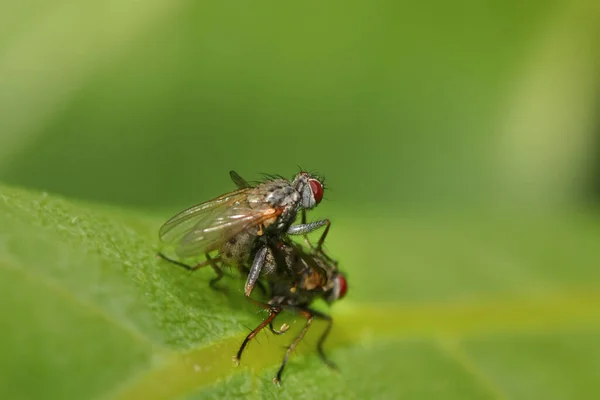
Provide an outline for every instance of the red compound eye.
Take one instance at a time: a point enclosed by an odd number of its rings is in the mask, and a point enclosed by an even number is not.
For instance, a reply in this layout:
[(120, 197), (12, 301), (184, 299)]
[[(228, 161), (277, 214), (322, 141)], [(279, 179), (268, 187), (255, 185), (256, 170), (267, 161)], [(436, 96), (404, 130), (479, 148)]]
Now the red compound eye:
[(347, 291), (347, 282), (344, 276), (340, 275), (337, 276), (337, 281), (339, 289), (339, 293), (337, 298), (338, 300), (344, 297)]
[(315, 200), (316, 204), (320, 203), (323, 197), (323, 186), (320, 181), (319, 181), (315, 179), (310, 179), (309, 182), (310, 187)]

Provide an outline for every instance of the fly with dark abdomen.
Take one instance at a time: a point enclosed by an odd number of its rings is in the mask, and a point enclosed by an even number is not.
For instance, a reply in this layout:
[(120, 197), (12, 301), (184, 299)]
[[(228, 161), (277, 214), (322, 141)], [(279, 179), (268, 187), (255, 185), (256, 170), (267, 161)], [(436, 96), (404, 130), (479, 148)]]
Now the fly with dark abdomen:
[(304, 327), (288, 347), (281, 365), (273, 381), (279, 385), (281, 381), (282, 374), (290, 355), (306, 334), (314, 319), (326, 320), (328, 324), (318, 341), (317, 348), (320, 358), (329, 366), (336, 369), (335, 364), (328, 359), (323, 350), (323, 345), (332, 327), (333, 321), (330, 316), (315, 310), (310, 307), (313, 301), (320, 298), (330, 304), (344, 297), (347, 290), (347, 282), (345, 276), (339, 272), (337, 263), (330, 258), (319, 248), (311, 246), (312, 251), (308, 252), (299, 245), (286, 238), (282, 239), (273, 245), (269, 246), (265, 256), (265, 261), (260, 280), (268, 283), (270, 294), (270, 300), (266, 303), (251, 300), (267, 310), (269, 314), (243, 341), (234, 360), (238, 363), (243, 352), (249, 342), (263, 329), (268, 326), (271, 331), (276, 334), (281, 334), (287, 331), (285, 325), (280, 331), (273, 329), (273, 321), (284, 310), (297, 313), (307, 318)]

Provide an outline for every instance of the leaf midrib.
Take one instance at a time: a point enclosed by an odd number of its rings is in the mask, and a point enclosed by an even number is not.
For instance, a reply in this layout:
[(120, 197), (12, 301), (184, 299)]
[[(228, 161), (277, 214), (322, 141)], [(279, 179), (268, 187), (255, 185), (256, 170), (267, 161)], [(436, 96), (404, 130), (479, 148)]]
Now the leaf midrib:
[[(405, 307), (373, 304), (348, 306), (345, 311), (335, 314), (335, 327), (326, 345), (329, 351), (336, 348), (347, 347), (376, 339), (401, 340), (416, 337), (434, 340), (439, 343), (453, 342), (475, 336), (525, 332), (541, 330), (546, 333), (561, 330), (597, 329), (600, 325), (600, 291), (590, 289), (557, 293), (536, 298), (516, 298), (510, 301), (492, 301), (474, 304), (423, 304)], [(173, 354), (169, 359), (152, 369), (133, 378), (109, 396), (120, 399), (140, 398), (149, 399), (175, 398), (191, 392), (201, 387), (216, 383), (217, 379), (243, 372), (247, 368), (234, 368), (232, 358), (245, 333), (240, 332), (238, 336), (227, 338), (207, 346)], [(271, 343), (261, 347), (261, 356), (243, 360), (254, 371), (261, 371), (278, 365), (283, 354), (280, 346)], [(296, 354), (312, 354), (315, 349), (311, 346), (300, 346)], [(356, 320), (361, 321), (360, 328), (356, 328)]]

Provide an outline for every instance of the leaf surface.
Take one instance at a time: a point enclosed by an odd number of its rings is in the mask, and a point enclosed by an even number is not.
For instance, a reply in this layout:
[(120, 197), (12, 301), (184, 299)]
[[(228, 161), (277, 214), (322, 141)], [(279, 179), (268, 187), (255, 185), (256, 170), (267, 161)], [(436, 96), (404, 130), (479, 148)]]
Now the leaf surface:
[(298, 315), (281, 318), (293, 327), (286, 335), (262, 334), (250, 345), (239, 368), (231, 360), (249, 327), (255, 326), (264, 315), (243, 299), (241, 279), (229, 278), (226, 295), (209, 289), (210, 269), (190, 273), (157, 259), (157, 230), (165, 218), (75, 201), (2, 185), (0, 199), (0, 286), (2, 336), (0, 366), (4, 376), (0, 389), (2, 398), (191, 398), (367, 398), (554, 399), (590, 397), (599, 393), (600, 271), (598, 216), (592, 213), (526, 219), (486, 218), (479, 216), (441, 219), (401, 215), (386, 221), (349, 215), (337, 223), (328, 243), (349, 277), (349, 295), (329, 310), (336, 324), (324, 348), (341, 369), (337, 373), (321, 363), (313, 348), (324, 325), (316, 322), (287, 365), (281, 389), (271, 382), (287, 344), (304, 323)]

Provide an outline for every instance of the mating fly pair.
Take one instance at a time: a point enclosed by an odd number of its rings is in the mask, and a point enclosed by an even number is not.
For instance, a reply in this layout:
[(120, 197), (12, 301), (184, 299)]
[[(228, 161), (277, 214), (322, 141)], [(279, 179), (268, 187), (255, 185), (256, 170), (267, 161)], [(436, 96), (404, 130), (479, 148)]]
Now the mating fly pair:
[[(165, 223), (159, 232), (162, 241), (175, 245), (176, 256), (183, 257), (205, 255), (206, 261), (192, 267), (159, 254), (163, 258), (192, 271), (210, 265), (218, 276), (210, 281), (212, 286), (223, 277), (222, 266), (236, 266), (246, 278), (244, 293), (249, 300), (269, 311), (269, 316), (245, 338), (236, 356), (238, 361), (246, 345), (261, 330), (267, 326), (276, 334), (284, 333), (286, 329), (278, 331), (273, 328), (273, 319), (284, 309), (295, 311), (307, 317), (307, 323), (299, 335), (289, 347), (274, 382), (279, 383), (282, 371), (290, 354), (302, 338), (314, 318), (326, 319), (329, 323), (317, 346), (320, 355), (330, 366), (334, 365), (326, 359), (322, 350), (322, 345), (331, 327), (331, 317), (308, 308), (311, 302), (320, 296), (330, 303), (344, 296), (346, 289), (346, 279), (338, 272), (337, 263), (322, 252), (322, 245), (331, 225), (328, 219), (306, 223), (306, 211), (318, 205), (322, 199), (324, 190), (322, 181), (307, 172), (299, 172), (291, 182), (281, 177), (269, 177), (266, 181), (253, 186), (231, 170), (230, 176), (239, 189), (192, 207), (178, 214)], [(271, 299), (266, 304), (250, 298), (254, 285), (268, 283)], [(324, 226), (324, 231), (316, 246), (312, 246), (306, 235)], [(303, 235), (311, 250), (307, 251), (289, 239), (287, 235)], [(299, 211), (302, 215), (302, 224), (294, 224)], [(214, 251), (218, 251), (215, 257), (209, 254)]]

